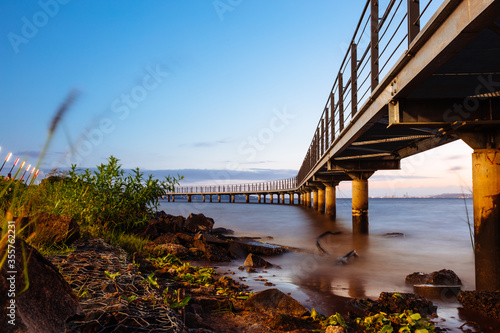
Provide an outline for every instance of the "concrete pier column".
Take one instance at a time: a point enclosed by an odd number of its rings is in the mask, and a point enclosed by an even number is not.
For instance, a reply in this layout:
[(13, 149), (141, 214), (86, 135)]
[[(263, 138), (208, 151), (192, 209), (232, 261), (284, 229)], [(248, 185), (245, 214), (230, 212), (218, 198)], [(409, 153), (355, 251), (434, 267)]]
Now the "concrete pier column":
[(212, 195), (209, 195), (209, 200), (211, 204), (212, 202)]
[(281, 203), (284, 204), (285, 204), (285, 193), (282, 193), (281, 196)]
[(250, 201), (250, 197), (249, 194), (246, 194), (245, 201), (247, 203), (251, 202)]
[(281, 202), (280, 194), (278, 192), (277, 197), (277, 204), (280, 204)]
[(309, 208), (311, 207), (312, 197), (311, 199), (312, 195), (312, 192), (308, 191), (306, 193), (306, 207)]
[(500, 149), (475, 149), (472, 155), (473, 203), (474, 217), (475, 268), (476, 278), (476, 290), (483, 291), (491, 291), (500, 290)]
[(330, 217), (331, 219), (335, 219), (336, 217), (336, 190), (335, 185), (331, 184), (327, 184), (325, 188), (326, 202), (326, 215)]
[(203, 195), (203, 202), (204, 204), (206, 200), (206, 196), (204, 193)]
[(235, 203), (235, 195), (234, 194), (230, 196), (230, 201), (231, 203)]
[(295, 193), (291, 192), (293, 193), (289, 193), (289, 201), (290, 205), (294, 205), (294, 199)]
[(459, 137), (465, 141), (474, 150), (472, 154), (473, 207), (474, 219), (475, 273), (476, 291), (493, 291), (500, 290), (500, 128), (489, 127), (469, 133), (458, 133)]
[(172, 195), (172, 202), (175, 202), (175, 195)]
[(220, 204), (221, 200), (221, 196), (219, 193), (218, 197), (218, 201)]
[(188, 195), (188, 199), (187, 200), (188, 202), (192, 202), (192, 196), (190, 195)]
[(317, 208), (320, 213), (324, 213), (325, 211), (325, 189), (323, 188), (318, 188), (318, 206)]
[(166, 196), (168, 197), (168, 202), (172, 201), (171, 200), (171, 196), (170, 195)]
[(314, 210), (318, 210), (318, 198), (319, 192), (318, 194), (318, 189), (313, 189), (313, 199), (312, 197), (313, 203), (312, 201), (313, 208)]
[(263, 203), (266, 203), (266, 196), (268, 195), (264, 194), (263, 197)]
[(273, 204), (273, 199), (274, 195), (272, 194), (270, 194), (270, 203)]
[(353, 234), (369, 234), (368, 205), (369, 198), (368, 195), (368, 179), (360, 179), (352, 179), (352, 212)]
[(260, 205), (261, 201), (261, 194), (258, 194), (258, 202)]

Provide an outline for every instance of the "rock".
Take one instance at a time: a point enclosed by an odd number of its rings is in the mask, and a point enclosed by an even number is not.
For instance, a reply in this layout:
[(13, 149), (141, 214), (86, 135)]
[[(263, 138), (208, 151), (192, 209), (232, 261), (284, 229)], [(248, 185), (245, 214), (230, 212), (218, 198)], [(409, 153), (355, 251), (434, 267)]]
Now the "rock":
[[(194, 241), (194, 237), (190, 235), (183, 233), (177, 233), (176, 235), (179, 240), (180, 240), (182, 244), (186, 246), (188, 245), (192, 245)], [(190, 247), (192, 246), (187, 246)]]
[(332, 325), (328, 326), (325, 332), (326, 333), (345, 333), (345, 329), (341, 326), (335, 326)]
[(224, 235), (234, 235), (234, 231), (233, 230), (221, 227), (216, 228), (212, 229), (211, 233), (213, 234)]
[[(10, 270), (17, 271), (17, 275), (8, 274), (5, 268), (1, 269), (0, 284), (0, 326), (7, 331), (13, 326), (8, 324), (7, 307), (10, 298), (5, 297), (8, 293), (12, 286), (8, 277), (15, 276), (15, 292), (19, 294), (15, 298), (15, 318), (16, 328), (25, 326), (30, 332), (65, 332), (67, 319), (76, 315), (82, 315), (82, 310), (73, 291), (56, 268), (35, 249), (20, 239), (16, 239), (15, 248), (15, 266)], [(23, 274), (23, 247), (28, 259), (27, 270), (29, 282), (29, 288), (21, 293), (25, 286)]]
[(183, 227), (185, 230), (193, 233), (202, 232), (210, 232), (212, 229), (214, 224), (214, 220), (211, 218), (206, 217), (202, 214), (190, 214), (186, 220)]
[(203, 318), (199, 315), (195, 313), (190, 312), (186, 312), (185, 315), (185, 323), (188, 328), (196, 328), (211, 329), (211, 327), (210, 327), (204, 323)]
[(389, 313), (401, 313), (405, 310), (412, 310), (416, 313), (417, 312), (423, 315), (431, 315), (435, 313), (437, 308), (432, 302), (425, 299), (417, 295), (410, 293), (398, 293), (382, 292), (379, 297), (378, 303), (381, 308), (378, 312), (382, 311)]
[(164, 253), (169, 253), (179, 258), (187, 256), (189, 252), (187, 248), (179, 244), (167, 243), (169, 244), (165, 244), (161, 245), (161, 248)]
[(460, 291), (458, 295), (458, 300), (465, 308), (478, 311), (484, 315), (493, 318), (500, 319), (500, 291), (493, 292), (483, 291)]
[(169, 233), (165, 233), (155, 239), (154, 240), (153, 242), (158, 245), (169, 243), (172, 244), (181, 244), (181, 242), (177, 234)]
[(262, 312), (271, 312), (299, 317), (310, 314), (308, 309), (296, 300), (277, 289), (273, 288), (258, 292), (254, 294), (247, 300), (246, 305), (249, 308), (255, 309)]
[(249, 267), (245, 270), (249, 273), (256, 273), (257, 271), (253, 268)]
[(433, 272), (429, 274), (421, 273), (423, 272), (418, 272), (408, 275), (405, 279), (406, 284), (414, 285), (417, 284), (445, 285), (463, 285), (460, 279), (452, 270), (442, 269), (443, 270)]
[(247, 257), (243, 265), (244, 267), (261, 268), (266, 268), (273, 267), (273, 265), (262, 258), (252, 253), (250, 253)]
[(205, 242), (201, 240), (195, 240), (193, 244), (196, 248), (202, 251), (205, 258), (210, 261), (228, 262), (230, 259), (228, 255), (228, 249), (223, 246), (221, 246), (214, 244), (210, 244)]
[(303, 319), (288, 315), (284, 314), (280, 314), (273, 316), (270, 320), (268, 324), (269, 328), (274, 330), (285, 331), (303, 330), (305, 329), (309, 331), (320, 328), (318, 324), (317, 327), (312, 326), (312, 324), (307, 321)]
[(405, 283), (409, 285), (421, 284), (425, 284), (427, 280), (429, 274), (428, 274), (421, 272), (415, 272), (411, 274), (405, 277)]
[(258, 242), (252, 240), (248, 241), (242, 240), (235, 240), (234, 242), (244, 249), (248, 253), (253, 253), (258, 255), (269, 256), (278, 255), (284, 253), (285, 249), (279, 246)]
[(182, 231), (185, 219), (181, 216), (176, 216), (166, 215), (150, 219), (147, 224), (134, 230), (133, 232), (138, 235), (147, 239), (154, 240), (160, 236), (164, 234), (172, 233), (176, 233)]
[[(225, 246), (225, 247), (229, 248), (229, 245), (227, 241), (226, 240), (215, 235), (209, 234), (203, 234), (202, 237), (203, 240), (208, 243), (220, 244), (224, 244)], [(222, 235), (221, 237), (223, 237)]]
[(52, 244), (52, 243), (69, 245), (80, 238), (80, 229), (78, 223), (73, 218), (65, 216), (54, 215), (42, 212), (31, 218), (22, 218), (21, 225), (26, 228), (24, 235), (29, 235), (35, 231), (36, 235), (33, 241), (36, 244)]
[(189, 254), (189, 250), (185, 247), (179, 244), (174, 244), (170, 243), (166, 244), (161, 244), (159, 245), (154, 242), (150, 242), (145, 245), (144, 250), (153, 255), (160, 256), (165, 255), (169, 253), (174, 255), (178, 257), (184, 257)]

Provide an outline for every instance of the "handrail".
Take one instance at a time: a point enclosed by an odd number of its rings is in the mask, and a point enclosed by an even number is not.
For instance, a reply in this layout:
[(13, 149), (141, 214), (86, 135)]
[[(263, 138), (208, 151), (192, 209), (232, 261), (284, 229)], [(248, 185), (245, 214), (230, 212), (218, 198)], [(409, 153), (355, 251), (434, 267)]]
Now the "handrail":
[[(420, 12), (420, 4), (425, 1), (405, 0), (391, 0), (384, 9), (380, 10), (378, 0), (367, 0), (351, 41), (350, 47), (347, 51), (340, 66), (314, 134), (297, 176), (299, 186), (304, 182), (316, 165), (324, 156), (353, 118), (360, 106), (369, 101), (368, 91), (373, 92), (379, 83), (379, 78), (386, 75), (386, 67), (397, 60), (396, 53), (404, 54), (402, 46), (406, 39), (408, 47), (420, 31), (420, 21), (430, 5), (435, 0), (427, 0), (424, 9)], [(358, 51), (359, 44), (365, 37), (369, 42), (364, 49)], [(406, 31), (402, 28), (405, 21), (407, 22)], [(368, 76), (366, 68), (368, 63), (370, 63)], [(370, 30), (366, 28), (371, 21)], [(402, 4), (406, 2), (406, 11)], [(384, 14), (379, 18), (380, 12)], [(371, 82), (367, 79), (372, 78)], [(382, 35), (378, 34), (383, 31)]]

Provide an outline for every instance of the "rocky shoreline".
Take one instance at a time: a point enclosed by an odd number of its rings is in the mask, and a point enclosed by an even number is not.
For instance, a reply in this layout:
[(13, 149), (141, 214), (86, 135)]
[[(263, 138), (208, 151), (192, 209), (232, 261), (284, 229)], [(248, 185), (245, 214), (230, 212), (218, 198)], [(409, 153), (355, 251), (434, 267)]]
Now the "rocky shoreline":
[[(73, 243), (75, 250), (69, 254), (49, 256), (45, 259), (33, 248), (19, 240), (29, 252), (50, 274), (63, 277), (68, 284), (44, 291), (52, 306), (66, 304), (66, 311), (52, 313), (47, 317), (41, 305), (37, 313), (31, 313), (30, 298), (44, 301), (33, 287), (44, 288), (44, 281), (55, 279), (32, 267), (28, 267), (32, 281), (27, 293), (19, 297), (21, 302), (25, 298), (25, 310), (20, 309), (19, 324), (10, 332), (23, 332), (35, 327), (47, 326), (38, 332), (250, 332), (362, 332), (356, 322), (356, 318), (381, 313), (403, 313), (408, 310), (426, 317), (436, 318), (436, 306), (429, 301), (414, 294), (382, 293), (377, 301), (365, 299), (343, 299), (339, 309), (346, 322), (324, 317), (309, 309), (274, 287), (252, 294), (247, 286), (235, 280), (228, 273), (218, 274), (213, 270), (217, 263), (238, 259), (245, 262), (240, 268), (252, 272), (272, 268), (273, 264), (260, 257), (280, 254), (293, 249), (265, 243), (259, 239), (233, 236), (230, 230), (214, 227), (214, 221), (200, 214), (192, 214), (187, 218), (159, 212), (144, 227), (136, 229), (134, 233), (149, 240), (142, 253), (129, 253), (100, 239), (80, 239)], [(493, 318), (498, 318), (498, 304), (500, 293), (480, 293), (460, 292), (459, 299), (464, 306), (480, 311)], [(452, 271), (444, 270), (430, 274), (415, 273), (407, 276), (407, 283), (423, 285), (454, 285), (462, 283)], [(21, 275), (16, 281), (18, 291), (23, 288), (22, 279)], [(209, 264), (195, 267), (189, 263), (201, 261)], [(6, 288), (5, 279), (0, 279), (0, 290)], [(265, 281), (267, 287), (275, 286), (271, 281)], [(0, 310), (5, 311), (6, 305), (0, 302)], [(476, 332), (467, 327), (463, 332)], [(22, 253), (22, 245), (15, 244), (20, 247), (17, 252)], [(23, 263), (19, 261), (18, 265), (21, 272)], [(144, 252), (154, 255), (149, 258)], [(436, 327), (435, 332), (444, 331)], [(78, 232), (68, 232), (74, 236)], [(55, 278), (61, 283), (63, 278)], [(51, 317), (58, 314), (57, 320)]]

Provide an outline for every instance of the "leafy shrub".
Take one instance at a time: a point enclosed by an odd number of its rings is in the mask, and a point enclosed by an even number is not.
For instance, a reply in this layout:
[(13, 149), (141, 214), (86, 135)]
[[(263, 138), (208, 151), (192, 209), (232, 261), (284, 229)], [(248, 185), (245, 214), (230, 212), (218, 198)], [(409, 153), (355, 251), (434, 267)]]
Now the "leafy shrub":
[(162, 181), (155, 179), (150, 174), (147, 179), (138, 168), (133, 170), (131, 174), (125, 174), (117, 158), (110, 156), (108, 163), (97, 166), (97, 171), (92, 172), (88, 169), (79, 172), (74, 164), (67, 174), (55, 174), (45, 180), (38, 186), (30, 186), (19, 198), (12, 206), (15, 214), (32, 215), (41, 211), (53, 214), (69, 216), (75, 218), (84, 226), (103, 231), (112, 230), (129, 231), (135, 227), (143, 224), (159, 205), (157, 199), (167, 191), (171, 191), (180, 178), (167, 177)]

